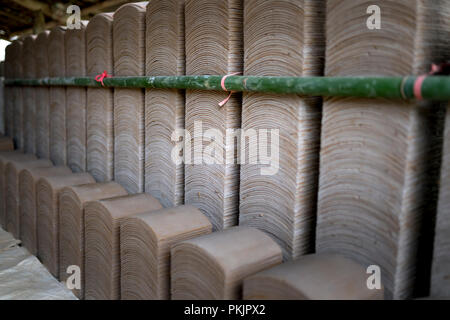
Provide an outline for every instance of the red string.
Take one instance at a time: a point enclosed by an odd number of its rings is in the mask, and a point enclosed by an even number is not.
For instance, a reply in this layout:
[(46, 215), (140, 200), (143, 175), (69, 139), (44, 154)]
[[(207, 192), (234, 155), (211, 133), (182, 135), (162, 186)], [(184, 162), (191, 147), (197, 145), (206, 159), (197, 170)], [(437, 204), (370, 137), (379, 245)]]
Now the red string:
[[(224, 91), (228, 91), (225, 86), (225, 81), (227, 77), (235, 75), (240, 74), (240, 72), (236, 72), (225, 76), (221, 79), (221, 86)], [(223, 107), (229, 100), (234, 92), (232, 91), (231, 91), (226, 99), (225, 99), (219, 103), (219, 107)]]
[(106, 70), (101, 74), (96, 76), (95, 79), (97, 82), (101, 82), (102, 86), (104, 86), (103, 80), (106, 78), (110, 78), (112, 76), (108, 75), (108, 74)]
[(432, 64), (430, 72), (428, 74), (417, 77), (415, 82), (414, 85), (414, 95), (416, 99), (421, 100), (423, 99), (422, 92), (422, 87), (425, 80), (428, 76), (440, 75), (444, 75), (449, 74), (450, 70), (450, 63), (443, 63), (439, 65), (435, 64)]
[(423, 83), (427, 77), (427, 75), (424, 75), (417, 77), (413, 87), (414, 91), (414, 95), (418, 101), (423, 99), (422, 94), (422, 87)]

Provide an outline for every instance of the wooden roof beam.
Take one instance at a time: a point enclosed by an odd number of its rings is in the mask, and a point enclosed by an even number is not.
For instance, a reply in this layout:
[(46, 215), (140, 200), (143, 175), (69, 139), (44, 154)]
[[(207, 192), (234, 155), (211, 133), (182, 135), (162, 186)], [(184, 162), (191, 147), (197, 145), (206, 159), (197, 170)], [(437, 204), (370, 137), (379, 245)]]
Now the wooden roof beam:
[(15, 3), (29, 10), (34, 11), (42, 11), (43, 14), (53, 19), (53, 15), (51, 10), (49, 6), (45, 3), (40, 2), (36, 0), (13, 0)]
[(96, 14), (102, 12), (106, 9), (124, 4), (131, 1), (123, 0), (106, 0), (108, 1), (103, 1), (89, 7), (82, 9), (81, 12), (82, 17), (85, 17), (91, 14)]
[[(82, 19), (87, 18), (91, 15), (96, 14), (101, 12), (105, 12), (106, 9), (122, 5), (131, 1), (125, 0), (106, 0), (86, 8), (81, 9), (81, 15)], [(19, 3), (23, 3), (23, 6), (27, 5), (29, 10), (33, 10), (30, 8), (36, 8), (40, 4), (48, 7), (47, 5), (35, 0), (13, 0), (14, 2)], [(45, 24), (45, 29), (49, 29), (57, 25), (66, 24), (66, 17), (64, 17), (63, 21), (59, 20), (49, 22)], [(19, 36), (33, 33), (33, 28), (26, 28), (28, 29), (21, 30), (13, 33), (8, 36), (12, 37), (15, 36)], [(42, 11), (46, 15), (48, 15), (48, 12)], [(37, 10), (42, 10), (41, 8)]]
[(13, 0), (15, 3), (31, 11), (36, 12), (40, 11), (46, 16), (52, 19), (61, 23), (66, 23), (66, 22), (65, 18), (61, 18), (56, 15), (55, 14), (54, 10), (47, 4), (36, 0)]

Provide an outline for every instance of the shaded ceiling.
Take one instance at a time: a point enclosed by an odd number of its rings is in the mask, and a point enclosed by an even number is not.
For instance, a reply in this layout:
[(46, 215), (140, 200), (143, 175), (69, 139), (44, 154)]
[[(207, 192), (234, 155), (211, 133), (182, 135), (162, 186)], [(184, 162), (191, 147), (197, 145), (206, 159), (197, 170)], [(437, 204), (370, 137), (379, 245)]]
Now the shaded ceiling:
[(80, 6), (82, 19), (89, 19), (96, 14), (102, 12), (109, 12), (113, 11), (126, 2), (134, 2), (123, 0), (108, 0), (104, 1), (92, 0), (83, 0), (85, 1), (71, 0), (67, 1), (63, 0), (56, 1), (42, 0), (0, 0), (0, 38), (9, 40), (13, 37), (28, 34), (35, 34), (58, 25), (64, 25), (68, 16), (66, 10), (69, 5), (76, 5)]

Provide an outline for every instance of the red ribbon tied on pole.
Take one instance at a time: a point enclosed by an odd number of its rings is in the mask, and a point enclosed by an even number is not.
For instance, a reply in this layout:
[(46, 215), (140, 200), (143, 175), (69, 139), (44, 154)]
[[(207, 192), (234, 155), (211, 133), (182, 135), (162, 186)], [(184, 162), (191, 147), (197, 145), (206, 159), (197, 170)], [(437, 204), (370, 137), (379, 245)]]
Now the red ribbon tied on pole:
[(428, 76), (442, 75), (446, 75), (450, 74), (450, 62), (446, 62), (438, 65), (436, 64), (432, 64), (431, 69), (431, 70), (428, 74), (419, 76), (416, 80), (414, 84), (414, 95), (418, 100), (422, 100), (423, 98), (422, 93), (422, 89), (423, 83)]
[(101, 74), (96, 76), (95, 79), (97, 82), (101, 82), (102, 86), (104, 86), (103, 80), (106, 78), (112, 77), (109, 75), (108, 74), (106, 70)]
[[(236, 75), (240, 74), (240, 72), (236, 72), (225, 76), (221, 79), (221, 86), (223, 90), (228, 92), (227, 88), (225, 86), (225, 81), (227, 77)], [(231, 91), (226, 99), (225, 99), (219, 103), (219, 107), (223, 107), (229, 100), (234, 92), (232, 91)]]

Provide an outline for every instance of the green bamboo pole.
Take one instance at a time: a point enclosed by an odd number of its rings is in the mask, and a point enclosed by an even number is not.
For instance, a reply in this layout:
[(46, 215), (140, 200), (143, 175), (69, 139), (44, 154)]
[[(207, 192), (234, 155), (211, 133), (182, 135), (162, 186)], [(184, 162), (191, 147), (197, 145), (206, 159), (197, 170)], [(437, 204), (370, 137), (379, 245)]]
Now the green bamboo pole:
[[(228, 91), (236, 91), (283, 94), (292, 94), (331, 97), (329, 96), (398, 99), (414, 99), (414, 83), (417, 78), (412, 76), (408, 77), (266, 77), (244, 76), (228, 76), (225, 81), (225, 85)], [(139, 88), (181, 89), (202, 90), (211, 90), (222, 91), (221, 80), (223, 76), (211, 75), (212, 76), (170, 76), (120, 77), (104, 78), (104, 87)], [(18, 79), (6, 79), (5, 84), (15, 86), (66, 86), (101, 87), (101, 84), (90, 77), (69, 77), (64, 78)], [(450, 100), (450, 76), (430, 76), (425, 79), (422, 86), (422, 95), (424, 99), (442, 101)]]

